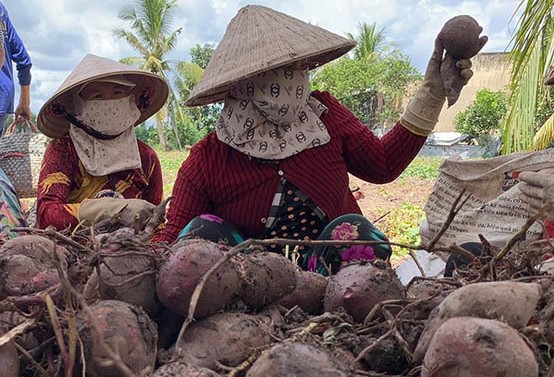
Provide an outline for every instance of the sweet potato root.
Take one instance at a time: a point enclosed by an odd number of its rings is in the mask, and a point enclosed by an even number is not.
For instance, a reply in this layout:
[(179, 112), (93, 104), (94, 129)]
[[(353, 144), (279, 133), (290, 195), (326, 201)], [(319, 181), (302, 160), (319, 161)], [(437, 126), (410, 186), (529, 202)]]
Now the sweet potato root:
[[(224, 256), (224, 252), (215, 243), (200, 239), (182, 240), (172, 247), (172, 256), (161, 266), (157, 283), (157, 294), (159, 299), (165, 307), (184, 317), (188, 315), (189, 306), (192, 294), (203, 275), (220, 259)], [(206, 317), (223, 309), (237, 298), (240, 290), (239, 276), (231, 263), (224, 263), (218, 270), (211, 274), (199, 298), (194, 316), (198, 318)]]
[(487, 319), (467, 317), (455, 317), (446, 321), (438, 328), (433, 337), (424, 358), (421, 377), (455, 377), (478, 376), (529, 377), (538, 377), (538, 364), (534, 353), (527, 343), (515, 329), (499, 321)]
[(263, 353), (254, 363), (246, 375), (246, 377), (280, 377), (284, 376), (293, 377), (345, 377), (350, 375), (345, 368), (339, 365), (337, 361), (333, 358), (324, 350), (313, 345), (300, 343), (279, 343)]
[(78, 316), (78, 328), (83, 344), (87, 372), (87, 376), (98, 377), (119, 376), (123, 375), (119, 367), (114, 363), (107, 350), (106, 345), (118, 356), (125, 365), (138, 375), (148, 375), (153, 372), (156, 360), (157, 346), (157, 330), (155, 324), (141, 308), (117, 300), (105, 300), (90, 307), (94, 318), (94, 324), (85, 311), (81, 311)]
[(56, 251), (60, 266), (63, 270), (67, 270), (67, 263), (65, 259), (68, 252), (65, 248), (54, 244), (51, 240), (40, 236), (32, 235), (28, 235), (15, 238), (7, 241), (0, 250), (0, 300), (8, 296), (14, 296), (25, 295), (41, 291), (59, 283), (59, 276), (55, 266), (54, 251)]
[(239, 273), (241, 281), (240, 296), (242, 302), (250, 308), (261, 308), (276, 301), (290, 293), (296, 288), (296, 268), (292, 262), (282, 255), (270, 252), (261, 252), (238, 255), (234, 261), (235, 267)]
[(449, 318), (462, 316), (492, 319), (500, 319), (509, 325), (517, 329), (526, 325), (534, 313), (536, 307), (542, 295), (542, 286), (537, 283), (522, 283), (506, 281), (500, 282), (489, 282), (469, 284), (456, 290), (446, 297), (433, 311), (416, 347), (413, 358), (417, 362), (422, 360), (436, 330)]
[(187, 377), (220, 377), (221, 375), (211, 370), (206, 368), (202, 368), (180, 362), (174, 362), (165, 365), (156, 370), (152, 377), (176, 377), (180, 376)]
[(384, 300), (397, 299), (401, 299), (405, 297), (404, 289), (399, 279), (392, 270), (379, 268), (371, 264), (357, 264), (347, 266), (342, 269), (335, 275), (331, 277), (325, 294), (324, 303), (324, 307), (325, 311), (334, 311), (342, 307), (350, 314), (355, 322), (362, 323), (367, 315), (375, 305)]
[(200, 320), (189, 327), (181, 343), (175, 346), (182, 347), (183, 351), (180, 356), (179, 361), (200, 367), (214, 369), (220, 363), (229, 366), (236, 366), (248, 358), (255, 349), (265, 346), (271, 342), (271, 335), (274, 331), (272, 326), (274, 311), (268, 314), (252, 315), (236, 312), (223, 312)]
[(277, 302), (287, 308), (291, 308), (297, 305), (305, 312), (311, 314), (316, 314), (321, 312), (323, 307), (323, 300), (328, 282), (328, 278), (316, 273), (298, 270), (296, 273), (296, 287), (293, 292), (290, 293)]

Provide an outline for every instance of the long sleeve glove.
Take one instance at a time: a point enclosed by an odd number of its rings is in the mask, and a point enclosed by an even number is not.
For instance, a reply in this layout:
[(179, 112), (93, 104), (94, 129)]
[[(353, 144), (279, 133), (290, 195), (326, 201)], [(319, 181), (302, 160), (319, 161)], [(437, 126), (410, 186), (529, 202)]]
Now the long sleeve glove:
[[(532, 212), (537, 212), (547, 204), (554, 204), (554, 169), (546, 169), (539, 172), (521, 172), (519, 175), (520, 182), (518, 186), (523, 194), (522, 200), (527, 204)], [(545, 214), (546, 218), (552, 221), (554, 220), (554, 208), (550, 208)]]
[[(468, 82), (473, 73), (471, 70), (471, 61), (468, 59), (463, 59), (457, 60), (448, 54), (444, 54), (440, 33), (435, 40), (434, 50), (427, 66), (423, 81), (402, 115), (400, 122), (405, 128), (418, 135), (426, 136), (432, 132), (440, 114), (446, 98), (445, 83), (449, 82), (449, 96), (457, 96)], [(487, 40), (485, 36), (480, 42), (482, 48)]]
[(119, 222), (122, 226), (129, 227), (134, 227), (136, 220), (140, 229), (143, 229), (151, 215), (155, 206), (147, 201), (140, 199), (122, 199), (106, 197), (108, 198), (89, 199), (85, 199), (81, 204), (79, 208), (79, 221), (81, 221), (87, 226), (98, 223), (103, 220), (112, 218), (119, 214)]

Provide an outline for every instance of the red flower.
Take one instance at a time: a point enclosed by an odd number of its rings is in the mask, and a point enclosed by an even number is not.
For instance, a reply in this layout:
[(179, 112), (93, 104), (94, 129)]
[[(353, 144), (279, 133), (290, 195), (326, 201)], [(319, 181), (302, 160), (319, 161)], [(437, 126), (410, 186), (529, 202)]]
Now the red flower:
[(358, 230), (358, 226), (352, 224), (348, 222), (345, 222), (335, 227), (332, 231), (331, 238), (334, 240), (354, 240), (358, 239), (359, 235)]

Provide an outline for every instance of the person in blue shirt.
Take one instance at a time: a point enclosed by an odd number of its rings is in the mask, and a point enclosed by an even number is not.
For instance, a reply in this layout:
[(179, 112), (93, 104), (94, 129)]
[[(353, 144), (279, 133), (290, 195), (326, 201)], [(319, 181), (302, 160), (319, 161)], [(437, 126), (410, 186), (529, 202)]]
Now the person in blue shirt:
[[(3, 48), (4, 60), (0, 72), (0, 132), (2, 131), (10, 114), (14, 114), (16, 120), (20, 116), (31, 120), (30, 97), (31, 69), (32, 64), (31, 59), (23, 43), (16, 30), (12, 24), (7, 11), (3, 4), (0, 1), (0, 39), (3, 39)], [(14, 103), (15, 91), (13, 62), (17, 71), (17, 78), (20, 88), (19, 102), (16, 108)]]

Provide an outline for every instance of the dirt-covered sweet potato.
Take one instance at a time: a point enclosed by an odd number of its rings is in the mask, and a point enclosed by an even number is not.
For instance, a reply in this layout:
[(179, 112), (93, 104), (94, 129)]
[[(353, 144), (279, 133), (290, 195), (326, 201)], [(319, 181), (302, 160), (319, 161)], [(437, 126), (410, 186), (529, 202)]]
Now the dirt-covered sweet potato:
[(160, 367), (156, 371), (151, 377), (220, 377), (221, 375), (207, 368), (198, 367), (184, 363), (180, 362), (173, 362)]
[(459, 15), (448, 20), (444, 25), (439, 34), (439, 38), (445, 51), (456, 59), (469, 59), (476, 55), (487, 41), (487, 37), (479, 37), (483, 29), (474, 18), (468, 15)]
[(459, 377), (482, 376), (522, 377), (538, 377), (538, 364), (533, 351), (518, 331), (504, 323), (496, 320), (468, 317), (455, 317), (446, 321), (438, 328), (433, 337), (424, 358), (421, 377)]
[(19, 358), (17, 350), (13, 342), (10, 341), (2, 346), (0, 346), (0, 377), (19, 377)]
[(321, 312), (323, 307), (323, 300), (329, 279), (320, 274), (307, 271), (297, 270), (296, 275), (296, 287), (293, 292), (290, 293), (277, 302), (287, 308), (291, 308), (297, 305), (300, 308), (306, 313), (317, 314)]
[(92, 272), (83, 291), (86, 301), (93, 302), (97, 299), (106, 300), (118, 300), (142, 307), (151, 317), (156, 317), (162, 307), (156, 295), (156, 282), (157, 266), (153, 256), (133, 254), (132, 251), (147, 253), (147, 250), (133, 247), (133, 239), (128, 239), (129, 246), (114, 249), (113, 242), (125, 242), (118, 237), (114, 240), (107, 239), (102, 245), (99, 252), (105, 254), (114, 254), (114, 257), (102, 257), (99, 264)]
[[(168, 260), (162, 264), (159, 273), (156, 290), (159, 299), (163, 305), (178, 314), (187, 317), (191, 297), (200, 280), (213, 265), (225, 255), (216, 243), (200, 239), (181, 240), (172, 247), (172, 253)], [(223, 309), (237, 298), (240, 290), (239, 276), (232, 263), (223, 263), (216, 271), (209, 276), (198, 301), (194, 317), (199, 318), (206, 317)]]
[(375, 305), (384, 300), (401, 299), (405, 297), (405, 291), (399, 279), (392, 270), (377, 267), (369, 263), (365, 264), (355, 264), (347, 266), (338, 271), (338, 273), (330, 278), (326, 291), (324, 301), (324, 307), (325, 311), (335, 311), (342, 307), (350, 314), (355, 322), (362, 323), (367, 315)]
[(234, 260), (234, 265), (239, 273), (241, 282), (240, 293), (241, 301), (250, 308), (261, 308), (267, 305), (274, 303), (294, 290), (297, 284), (296, 275), (296, 267), (291, 261), (282, 255), (270, 252), (261, 252), (238, 255)]
[(54, 251), (56, 252), (60, 265), (63, 270), (67, 270), (67, 264), (66, 260), (67, 250), (48, 239), (37, 235), (27, 235), (8, 240), (0, 249), (0, 300), (8, 296), (16, 296), (25, 295), (38, 292), (53, 286), (59, 282), (59, 275), (55, 267)]
[(284, 343), (275, 344), (272, 348), (263, 352), (261, 356), (257, 359), (247, 373), (246, 377), (343, 377), (351, 375), (346, 367), (339, 365), (337, 360), (328, 354), (325, 350), (314, 345), (301, 343)]
[(155, 324), (141, 308), (117, 300), (105, 300), (90, 307), (94, 319), (94, 323), (83, 309), (77, 317), (78, 323), (78, 330), (83, 343), (83, 348), (86, 364), (87, 376), (96, 377), (117, 377), (123, 375), (119, 367), (113, 363), (106, 349), (106, 345), (118, 355), (122, 362), (137, 375), (148, 375), (154, 371), (157, 351), (157, 329)]
[(274, 333), (273, 324), (275, 312), (265, 314), (253, 315), (237, 312), (223, 312), (200, 320), (192, 324), (187, 330), (180, 343), (176, 344), (176, 348), (183, 347), (178, 360), (189, 364), (212, 369), (216, 368), (218, 362), (228, 366), (236, 366), (248, 358), (256, 348), (263, 347), (272, 341), (271, 333)]
[[(455, 59), (445, 59), (441, 65), (441, 75), (445, 78), (443, 84), (449, 107), (453, 105), (458, 99), (462, 88), (471, 76), (472, 72), (469, 65), (465, 66), (455, 66), (460, 59), (470, 59), (479, 52), (489, 39), (485, 36), (479, 36), (482, 31), (482, 27), (471, 16), (465, 15), (459, 15), (447, 21), (439, 33), (438, 39), (448, 54)], [(460, 75), (453, 75), (452, 72), (460, 71)]]
[(533, 315), (536, 307), (542, 295), (542, 286), (538, 283), (524, 283), (505, 281), (499, 282), (488, 282), (469, 284), (454, 291), (443, 300), (440, 305), (436, 307), (430, 315), (429, 320), (419, 340), (414, 353), (414, 360), (417, 362), (422, 360), (435, 331), (449, 318), (462, 316), (492, 319), (500, 319), (516, 329), (525, 326)]

